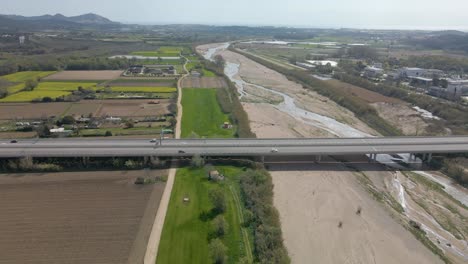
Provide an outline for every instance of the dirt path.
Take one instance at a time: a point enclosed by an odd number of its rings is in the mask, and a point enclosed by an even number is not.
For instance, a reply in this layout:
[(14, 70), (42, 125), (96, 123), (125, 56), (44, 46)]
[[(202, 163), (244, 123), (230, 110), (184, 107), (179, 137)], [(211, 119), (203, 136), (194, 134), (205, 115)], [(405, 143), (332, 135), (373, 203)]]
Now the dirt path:
[[(147, 246), (147, 249), (144, 261), (145, 264), (152, 264), (156, 263), (157, 256), (163, 227), (174, 183), (175, 179), (176, 169), (172, 167), (169, 171), (165, 189), (164, 190), (156, 216), (151, 233)], [(177, 89), (178, 87), (178, 94), (177, 105), (178, 109), (177, 114), (177, 121), (175, 131), (175, 138), (180, 138), (181, 134), (181, 124), (183, 108), (181, 103), (183, 90), (181, 85), (182, 79), (188, 76), (189, 74), (186, 67), (188, 60), (181, 55), (186, 61), (184, 65), (184, 69), (186, 72), (186, 74), (178, 80)]]

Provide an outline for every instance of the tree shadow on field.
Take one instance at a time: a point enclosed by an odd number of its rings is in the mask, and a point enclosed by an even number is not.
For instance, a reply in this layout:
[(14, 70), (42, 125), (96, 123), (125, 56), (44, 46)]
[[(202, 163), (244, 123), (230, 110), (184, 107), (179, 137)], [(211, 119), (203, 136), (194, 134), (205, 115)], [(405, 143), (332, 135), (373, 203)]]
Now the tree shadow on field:
[(213, 220), (214, 218), (220, 214), (220, 212), (214, 208), (208, 211), (202, 211), (204, 212), (200, 213), (199, 218), (201, 221), (206, 222)]

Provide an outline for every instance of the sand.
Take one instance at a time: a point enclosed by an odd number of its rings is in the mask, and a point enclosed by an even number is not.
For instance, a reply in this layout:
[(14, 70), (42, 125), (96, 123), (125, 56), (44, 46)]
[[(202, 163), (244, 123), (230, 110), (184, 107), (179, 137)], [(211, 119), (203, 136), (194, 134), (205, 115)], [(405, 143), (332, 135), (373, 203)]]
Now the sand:
[[(382, 205), (371, 197), (350, 171), (344, 170), (341, 164), (323, 165), (310, 164), (306, 166), (297, 164), (269, 166), (274, 184), (274, 205), (279, 211), (284, 240), (293, 263), (443, 263), (440, 259), (425, 247), (400, 225)], [(240, 76), (245, 80), (286, 93), (294, 97), (308, 110), (342, 121), (368, 133), (376, 134), (349, 111), (338, 106), (329, 100), (313, 92), (306, 91), (296, 84), (289, 81), (283, 76), (237, 54), (227, 51), (221, 53), (227, 61), (241, 64)], [(244, 108), (248, 114), (253, 132), (260, 138), (277, 137), (331, 137), (329, 133), (306, 125), (266, 103), (243, 103)], [(356, 215), (356, 210), (361, 205), (362, 215)], [(340, 220), (343, 227), (338, 227)]]

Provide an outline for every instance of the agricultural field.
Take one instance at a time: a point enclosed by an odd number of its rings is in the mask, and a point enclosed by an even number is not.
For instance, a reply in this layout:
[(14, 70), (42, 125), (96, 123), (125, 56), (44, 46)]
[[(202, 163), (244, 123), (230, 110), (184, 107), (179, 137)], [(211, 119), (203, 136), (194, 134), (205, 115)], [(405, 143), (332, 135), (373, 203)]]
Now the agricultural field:
[(177, 88), (173, 87), (156, 87), (136, 86), (110, 86), (109, 89), (113, 92), (120, 92), (141, 93), (172, 93), (177, 91)]
[(56, 72), (52, 71), (26, 71), (24, 72), (19, 72), (12, 74), (1, 76), (0, 78), (14, 83), (25, 82), (28, 80), (33, 79), (41, 79), (54, 73)]
[(120, 77), (123, 71), (117, 70), (103, 70), (101, 71), (64, 71), (55, 73), (44, 78), (43, 80), (52, 81), (99, 81), (112, 80)]
[(107, 132), (111, 132), (113, 136), (130, 136), (145, 135), (147, 139), (149, 137), (151, 138), (159, 136), (162, 130), (166, 129), (164, 122), (160, 124), (149, 127), (136, 127), (132, 128), (112, 127), (104, 127), (97, 129), (84, 129), (79, 131), (79, 136), (88, 137), (101, 137), (105, 136)]
[(152, 86), (159, 87), (176, 87), (177, 85), (177, 79), (175, 78), (169, 78), (171, 79), (165, 78), (156, 79), (150, 78), (143, 78), (130, 77), (126, 78), (122, 78), (111, 81), (106, 83), (106, 85), (115, 86), (145, 86), (154, 87)]
[(169, 100), (158, 100), (161, 102), (158, 104), (150, 104), (151, 100), (140, 100), (136, 99), (134, 100), (106, 100), (102, 101), (102, 105), (96, 113), (95, 116), (102, 117), (108, 116), (121, 117), (134, 117), (155, 116), (159, 116), (164, 115), (169, 113), (167, 108), (169, 104)]
[(25, 88), (25, 84), (23, 83), (19, 83), (21, 84), (14, 85), (7, 88), (7, 92), (10, 94), (16, 93), (20, 91)]
[(75, 91), (80, 87), (87, 89), (96, 89), (96, 87), (97, 83), (93, 82), (40, 82), (36, 88), (35, 87), (34, 91), (66, 91), (70, 92)]
[(224, 78), (222, 77), (187, 77), (183, 79), (181, 84), (183, 88), (202, 88), (206, 87), (213, 88), (227, 88), (227, 84)]
[(10, 95), (5, 98), (0, 99), (0, 102), (30, 102), (34, 100), (39, 100), (45, 97), (49, 97), (53, 99), (55, 99), (62, 96), (66, 96), (71, 94), (71, 92), (67, 91), (59, 91), (39, 90), (35, 90), (33, 91), (29, 91), (21, 92)]
[(76, 172), (29, 174), (22, 174), (20, 178), (15, 174), (0, 174), (0, 192), (2, 196), (0, 203), (2, 210), (0, 221), (0, 247), (3, 251), (0, 255), (0, 263), (142, 263), (148, 238), (165, 184), (161, 182), (147, 185), (134, 185), (136, 177), (165, 177), (168, 171), (146, 171)]
[[(208, 180), (207, 173), (204, 169), (196, 169), (184, 168), (178, 170), (174, 185), (158, 252), (157, 263), (171, 263), (175, 264), (190, 263), (211, 263), (209, 255), (209, 239), (213, 232), (212, 219), (217, 216), (212, 211), (213, 205), (209, 197), (210, 190), (219, 189), (225, 194), (226, 208), (224, 215), (228, 228), (222, 240), (227, 249), (228, 263), (236, 263), (243, 258), (251, 257), (251, 242), (248, 235), (244, 231), (242, 227), (242, 206), (240, 202), (240, 192), (237, 178), (243, 169), (229, 166), (220, 166), (215, 168), (226, 177), (223, 182), (217, 183)], [(189, 198), (190, 202), (183, 202), (184, 198)]]
[(38, 104), (34, 103), (4, 103), (0, 104), (0, 120), (12, 120), (19, 119), (17, 120), (28, 119), (43, 119), (48, 118), (52, 116), (59, 116), (63, 114), (69, 108), (72, 103), (66, 102), (57, 102), (55, 103), (42, 103)]
[(132, 52), (131, 55), (143, 56), (148, 57), (178, 57), (183, 49), (182, 47), (160, 47), (158, 50), (154, 51), (140, 51)]
[(187, 65), (187, 69), (189, 72), (193, 70), (195, 70), (199, 72), (205, 77), (216, 77), (216, 74), (210, 71), (205, 69), (200, 62), (201, 61), (195, 60), (191, 60)]
[(235, 129), (223, 129), (222, 126), (224, 122), (229, 122), (229, 117), (223, 113), (217, 100), (216, 93), (217, 89), (189, 88), (184, 88), (182, 99), (183, 110), (182, 125), (182, 137), (188, 137), (194, 133), (200, 137), (228, 138), (233, 136), (235, 132)]

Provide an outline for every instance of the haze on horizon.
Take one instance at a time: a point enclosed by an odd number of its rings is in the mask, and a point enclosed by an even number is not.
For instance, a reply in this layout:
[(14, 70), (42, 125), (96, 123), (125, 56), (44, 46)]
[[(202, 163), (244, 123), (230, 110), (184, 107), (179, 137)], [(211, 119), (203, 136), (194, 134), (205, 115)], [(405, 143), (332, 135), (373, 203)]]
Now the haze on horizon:
[(68, 16), (89, 13), (95, 13), (106, 17), (114, 21), (129, 23), (156, 24), (197, 24), (220, 25), (263, 25), (323, 28), (354, 28), (377, 29), (431, 29), (440, 30), (447, 29), (468, 30), (468, 18), (465, 13), (468, 8), (468, 0), (446, 0), (442, 3), (436, 0), (330, 0), (326, 1), (296, 0), (283, 1), (273, 0), (244, 0), (230, 1), (200, 0), (196, 1), (182, 0), (174, 1), (150, 0), (135, 0), (131, 1), (119, 0), (70, 0), (66, 1), (52, 0), (33, 1), (29, 0), (0, 0), (1, 14), (13, 14), (30, 16), (60, 13)]

